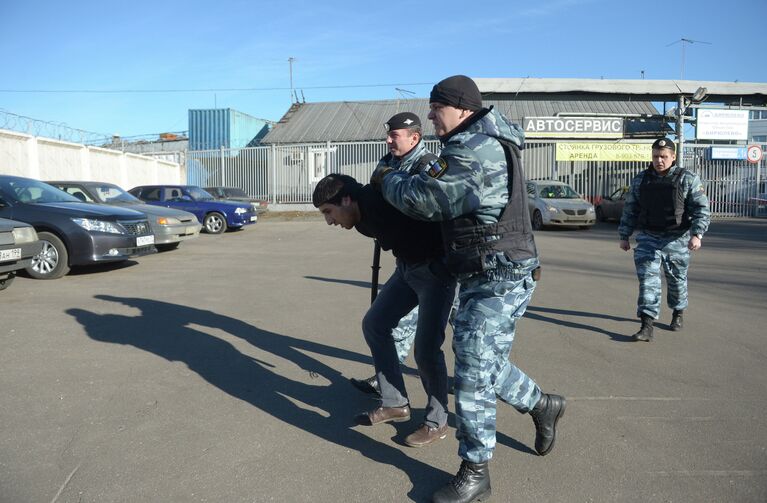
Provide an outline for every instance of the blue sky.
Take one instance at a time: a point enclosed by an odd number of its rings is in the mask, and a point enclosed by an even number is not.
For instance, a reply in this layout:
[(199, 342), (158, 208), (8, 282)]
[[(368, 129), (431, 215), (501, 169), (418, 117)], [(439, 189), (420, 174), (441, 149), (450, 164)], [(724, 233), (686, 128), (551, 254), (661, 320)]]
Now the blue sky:
[[(293, 86), (310, 102), (401, 98), (396, 86), (426, 98), (433, 83), (458, 72), (474, 77), (509, 77), (638, 79), (642, 70), (646, 79), (680, 79), (683, 44), (667, 45), (684, 38), (705, 42), (685, 45), (684, 76), (687, 80), (767, 82), (764, 50), (767, 45), (767, 0), (626, 2), (617, 0), (462, 1), (424, 2), (304, 1), (137, 1), (122, 3), (0, 0), (0, 129), (9, 119), (2, 111), (100, 133), (127, 136), (186, 130), (188, 108), (230, 107), (260, 118), (278, 120), (290, 106), (288, 57), (293, 57)], [(191, 92), (162, 92), (158, 90), (203, 90)]]

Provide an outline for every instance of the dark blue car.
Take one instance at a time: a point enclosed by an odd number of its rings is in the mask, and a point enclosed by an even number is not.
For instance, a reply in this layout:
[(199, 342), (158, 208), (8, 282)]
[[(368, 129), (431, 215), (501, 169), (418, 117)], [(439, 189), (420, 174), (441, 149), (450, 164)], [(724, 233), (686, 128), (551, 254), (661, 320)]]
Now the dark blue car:
[(127, 191), (131, 194), (149, 204), (179, 209), (193, 213), (202, 224), (206, 232), (214, 234), (224, 233), (228, 228), (239, 229), (246, 225), (256, 223), (258, 217), (251, 204), (216, 200), (213, 196), (198, 186), (182, 185), (152, 185), (150, 186), (139, 186)]

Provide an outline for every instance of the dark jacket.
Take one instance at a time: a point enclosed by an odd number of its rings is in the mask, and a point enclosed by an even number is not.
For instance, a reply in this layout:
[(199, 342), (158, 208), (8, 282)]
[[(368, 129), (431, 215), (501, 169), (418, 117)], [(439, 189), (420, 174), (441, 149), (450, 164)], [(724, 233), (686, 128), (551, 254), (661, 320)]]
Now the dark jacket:
[(353, 199), (357, 201), (362, 219), (355, 227), (357, 231), (366, 236), (376, 239), (384, 250), (391, 250), (396, 257), (408, 263), (416, 263), (438, 258), (443, 255), (442, 237), (439, 223), (420, 221), (409, 217), (399, 211), (385, 201), (380, 191), (370, 185), (365, 185), (352, 195)]

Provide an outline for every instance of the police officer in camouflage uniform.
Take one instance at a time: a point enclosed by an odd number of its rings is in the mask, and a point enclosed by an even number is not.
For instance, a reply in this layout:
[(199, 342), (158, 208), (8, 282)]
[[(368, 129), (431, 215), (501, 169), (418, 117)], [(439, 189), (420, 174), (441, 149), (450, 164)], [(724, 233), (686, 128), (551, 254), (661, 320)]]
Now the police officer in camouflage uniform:
[[(393, 116), (384, 124), (387, 134), (386, 142), (389, 150), (387, 154), (380, 159), (376, 169), (380, 169), (386, 167), (412, 174), (420, 172), (431, 161), (438, 157), (427, 150), (422, 140), (422, 125), (420, 119), (416, 114), (409, 112), (402, 112)], [(414, 340), (417, 326), (418, 306), (402, 318), (392, 334), (400, 363), (404, 362), (408, 355)], [(366, 379), (350, 378), (351, 383), (362, 392), (380, 396), (380, 387), (377, 379), (374, 375)]]
[(662, 266), (667, 285), (667, 304), (673, 311), (670, 329), (676, 331), (683, 329), (683, 313), (688, 304), (687, 285), (687, 274), (691, 252), (699, 249), (710, 222), (709, 202), (700, 179), (696, 174), (675, 165), (675, 145), (671, 140), (664, 138), (655, 141), (652, 146), (652, 164), (633, 179), (627, 196), (619, 228), (620, 248), (625, 251), (631, 250), (629, 239), (634, 230), (638, 230), (634, 260), (639, 283), (639, 290), (637, 316), (641, 319), (641, 329), (633, 336), (636, 341), (651, 341), (653, 337), (653, 323), (659, 316), (661, 300), (661, 283), (660, 270)]
[(415, 218), (441, 222), (447, 265), (460, 283), (460, 306), (454, 321), (455, 387), (457, 430), (461, 468), (453, 479), (433, 495), (434, 502), (469, 502), (490, 495), (489, 462), (495, 446), (496, 395), (520, 411), (530, 413), (536, 427), (535, 449), (541, 455), (547, 454), (554, 445), (557, 422), (564, 412), (566, 403), (562, 396), (544, 394), (535, 382), (509, 361), (517, 322), (524, 313), (536, 286), (532, 273), (539, 263), (530, 223), (520, 151), (523, 145), (523, 130), (492, 109), (482, 108), (481, 93), (469, 77), (458, 75), (446, 79), (435, 85), (431, 93), (429, 116), (444, 147), (438, 159), (424, 172), (414, 176), (384, 169), (374, 172), (373, 181), (380, 183), (386, 200), (401, 211)]

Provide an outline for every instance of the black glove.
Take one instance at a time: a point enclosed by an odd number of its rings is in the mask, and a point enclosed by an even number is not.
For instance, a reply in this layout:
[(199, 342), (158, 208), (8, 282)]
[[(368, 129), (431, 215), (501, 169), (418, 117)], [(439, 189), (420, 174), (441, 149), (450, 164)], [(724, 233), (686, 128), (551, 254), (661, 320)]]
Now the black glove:
[(373, 172), (370, 179), (370, 184), (375, 186), (380, 187), (385, 176), (390, 172), (394, 171), (394, 168), (384, 165), (379, 165)]

